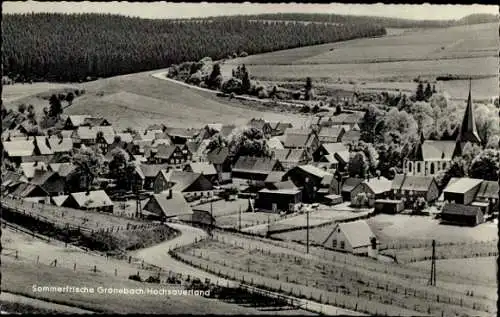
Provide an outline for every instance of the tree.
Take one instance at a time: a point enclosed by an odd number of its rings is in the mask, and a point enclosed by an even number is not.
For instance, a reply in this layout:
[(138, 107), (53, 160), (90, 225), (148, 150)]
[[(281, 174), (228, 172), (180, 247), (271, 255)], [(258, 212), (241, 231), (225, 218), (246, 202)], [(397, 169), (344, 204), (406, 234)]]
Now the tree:
[(384, 138), (386, 143), (393, 143), (401, 145), (409, 145), (413, 144), (417, 141), (419, 137), (418, 132), (418, 127), (417, 123), (413, 117), (405, 111), (399, 111), (395, 108), (393, 108), (384, 116), (385, 130)]
[(408, 113), (412, 115), (414, 119), (420, 127), (425, 136), (427, 136), (435, 130), (435, 125), (433, 117), (434, 116), (434, 112), (431, 106), (428, 102), (424, 102), (420, 101), (421, 102), (416, 102), (408, 109)]
[(69, 92), (66, 96), (66, 101), (69, 103), (67, 104), (71, 106), (75, 96), (74, 96), (73, 92)]
[(367, 161), (365, 156), (363, 152), (358, 151), (356, 152), (351, 152), (349, 160), (348, 168), (348, 172), (351, 178), (352, 177), (359, 177), (364, 178), (368, 168), (366, 161)]
[(378, 137), (383, 130), (384, 123), (382, 122), (383, 118), (383, 113), (380, 109), (373, 105), (370, 105), (366, 111), (364, 115), (359, 124), (361, 136), (360, 139), (365, 142), (375, 143), (378, 139)]
[(500, 135), (500, 122), (499, 117), (497, 111), (493, 105), (488, 105), (482, 104), (476, 106), (474, 110), (477, 131), (482, 142), (482, 146), (487, 146), (490, 142), (490, 138)]
[(311, 100), (314, 98), (313, 94), (313, 88), (312, 81), (311, 77), (307, 77), (306, 79), (305, 88), (305, 100)]
[(34, 106), (30, 104), (27, 109), (28, 114), (27, 115), (28, 121), (29, 119), (32, 124), (37, 124), (35, 111), (34, 110)]
[(492, 149), (486, 149), (477, 156), (473, 160), (469, 170), (469, 177), (476, 178), (493, 181), (497, 181), (499, 176), (500, 162), (500, 151)]
[(242, 67), (242, 87), (242, 92), (244, 93), (248, 93), (251, 87), (251, 82), (249, 76), (249, 74), (244, 64)]
[(459, 178), (467, 176), (467, 168), (465, 160), (461, 158), (454, 159), (446, 170), (439, 172), (436, 178), (440, 191), (444, 189), (447, 185), (451, 178)]
[(424, 93), (424, 98), (427, 102), (430, 99), (433, 93), (432, 90), (430, 83), (427, 83)]
[(414, 202), (413, 206), (413, 210), (416, 212), (421, 212), (427, 207), (427, 203), (424, 197), (418, 197)]
[(417, 85), (416, 96), (415, 94), (416, 101), (424, 101), (425, 99), (425, 94), (423, 84), (422, 82), (419, 82), (418, 87)]
[(21, 104), (19, 105), (18, 106), (18, 112), (22, 114), (24, 114), (27, 108), (25, 104)]
[(78, 149), (73, 158), (73, 163), (77, 166), (72, 176), (75, 180), (70, 182), (75, 188), (72, 190), (82, 190), (86, 191), (90, 190), (94, 180), (102, 171), (103, 161), (102, 155), (96, 152), (91, 149), (86, 147), (81, 147), (83, 148)]
[(4, 104), (3, 103), (2, 101), (1, 108), (1, 119), (3, 120), (7, 115), (7, 110)]
[(207, 86), (212, 89), (216, 88), (216, 89), (220, 87), (221, 82), (219, 82), (222, 75), (221, 76), (221, 71), (220, 66), (218, 63), (214, 63), (213, 66), (211, 74), (209, 76)]
[(49, 101), (50, 107), (49, 113), (51, 117), (56, 117), (60, 115), (63, 111), (60, 99), (54, 94), (50, 97)]
[(315, 114), (319, 112), (320, 108), (317, 104), (311, 109), (311, 112)]

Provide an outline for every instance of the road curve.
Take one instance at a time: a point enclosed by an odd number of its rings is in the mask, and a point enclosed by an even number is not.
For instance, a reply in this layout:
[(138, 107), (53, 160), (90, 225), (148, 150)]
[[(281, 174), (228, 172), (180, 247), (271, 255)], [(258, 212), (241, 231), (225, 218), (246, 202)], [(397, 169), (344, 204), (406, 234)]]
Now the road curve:
[[(23, 304), (42, 309), (52, 310), (58, 312), (64, 313), (87, 314), (94, 314), (94, 312), (89, 310), (82, 309), (77, 307), (59, 304), (46, 301), (26, 296), (14, 294), (3, 291), (0, 294), (0, 300), (14, 303)], [(15, 312), (5, 312), (8, 313), (17, 313)]]
[[(227, 285), (230, 287), (236, 287), (241, 283), (222, 278), (176, 260), (171, 257), (168, 253), (169, 249), (173, 249), (181, 246), (190, 244), (208, 236), (206, 232), (198, 228), (183, 224), (175, 223), (169, 223), (168, 225), (180, 231), (181, 235), (173, 239), (145, 249), (138, 250), (132, 253), (133, 256), (143, 259), (147, 263), (155, 265), (163, 269), (172, 271), (176, 273), (188, 274), (202, 279), (209, 278), (212, 282), (216, 282), (220, 285)], [(323, 304), (308, 300), (296, 298), (304, 303), (305, 303), (308, 309), (319, 313), (323, 313), (329, 315), (343, 315), (364, 316), (364, 314), (330, 305)]]

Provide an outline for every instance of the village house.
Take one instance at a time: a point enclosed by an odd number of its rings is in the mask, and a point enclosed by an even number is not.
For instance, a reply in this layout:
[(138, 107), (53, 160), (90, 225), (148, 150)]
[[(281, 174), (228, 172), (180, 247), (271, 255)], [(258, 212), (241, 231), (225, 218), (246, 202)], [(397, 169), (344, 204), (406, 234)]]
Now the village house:
[(275, 188), (274, 185), (275, 183), (279, 183), (283, 181), (284, 175), (285, 177), (286, 172), (282, 171), (273, 171), (269, 173), (264, 182), (264, 186), (271, 189)]
[(50, 199), (50, 203), (58, 207), (62, 207), (64, 203), (69, 196), (70, 195), (60, 195), (58, 196), (51, 196)]
[(42, 199), (41, 200), (45, 201), (45, 197), (49, 197), (49, 193), (48, 193), (42, 188), (38, 185), (30, 183), (21, 182), (11, 188), (12, 189), (11, 196), (16, 197), (14, 198), (22, 199), (34, 197), (38, 197)]
[(44, 162), (40, 162), (36, 161), (34, 162), (24, 162), (20, 164), (20, 169), (22, 173), (26, 179), (30, 180), (35, 176), (35, 172), (38, 170), (44, 171), (48, 170), (47, 164)]
[(184, 144), (189, 141), (194, 141), (199, 134), (200, 134), (200, 130), (199, 129), (177, 128), (166, 128), (165, 132), (166, 132), (174, 144)]
[(47, 138), (50, 149), (52, 150), (54, 154), (70, 154), (73, 148), (73, 140), (69, 137), (62, 137), (62, 135), (60, 136), (51, 136)]
[(61, 195), (65, 193), (65, 189), (66, 183), (65, 178), (61, 177), (57, 172), (47, 170), (41, 171), (43, 170), (36, 170), (33, 178), (29, 183), (39, 186), (47, 192), (50, 196)]
[(158, 164), (162, 164), (165, 163), (172, 167), (181, 168), (188, 162), (191, 160), (191, 153), (187, 150), (183, 153), (180, 147), (176, 145), (167, 145), (161, 144), (155, 149), (149, 149), (147, 157), (150, 162)]
[[(114, 129), (110, 126), (98, 126), (94, 127), (84, 126), (79, 126), (72, 134), (73, 143), (78, 147), (81, 145), (90, 146), (97, 144), (101, 147), (106, 150), (109, 145), (113, 143), (115, 134)], [(98, 138), (98, 133), (103, 136)]]
[(187, 214), (177, 215), (179, 216), (175, 217), (181, 221), (190, 223), (190, 225), (201, 228), (205, 230), (213, 228), (211, 227), (216, 224), (216, 218), (211, 215), (209, 211), (196, 209), (193, 209), (193, 213), (191, 214)]
[(401, 174), (397, 174), (393, 180), (391, 188), (393, 198), (399, 200), (404, 198), (406, 206), (410, 207), (417, 198), (422, 197), (429, 204), (435, 202), (439, 197), (439, 189), (435, 178), (431, 176), (420, 176)]
[(155, 179), (153, 189), (155, 193), (159, 193), (168, 189), (185, 194), (189, 193), (193, 193), (201, 195), (206, 194), (214, 189), (212, 183), (203, 175), (199, 173), (194, 173), (185, 171), (171, 170), (161, 170)]
[(342, 126), (333, 126), (331, 127), (321, 127), (318, 134), (319, 141), (322, 143), (333, 143), (342, 142), (342, 138), (346, 131), (345, 130)]
[(303, 165), (309, 163), (310, 159), (306, 150), (304, 149), (291, 149), (289, 148), (281, 150), (275, 149), (271, 150), (273, 158), (277, 160), (281, 163), (285, 170), (287, 170), (299, 165)]
[(1, 172), (1, 195), (5, 195), (12, 192), (15, 187), (21, 183), (27, 181), (24, 177), (24, 176), (17, 172), (4, 169), (2, 169)]
[(326, 167), (328, 171), (332, 169), (337, 170), (344, 170), (349, 162), (349, 149), (342, 143), (322, 143), (318, 148), (313, 154), (313, 158), (314, 162), (316, 162), (318, 167)]
[(347, 201), (351, 201), (351, 194), (354, 188), (364, 181), (364, 179), (351, 177), (346, 179), (342, 182), (341, 191), (341, 195), (344, 202)]
[(484, 213), (487, 214), (499, 211), (499, 184), (495, 181), (491, 181), (483, 180), (478, 191), (476, 195), (475, 200), (472, 204), (479, 202), (486, 203), (487, 207)]
[(373, 244), (375, 244), (375, 249), (377, 244), (375, 235), (366, 221), (362, 220), (352, 222), (338, 223), (334, 225), (333, 229), (323, 242), (322, 245), (326, 248), (332, 249), (338, 251), (351, 253), (357, 255), (371, 255)]
[(71, 115), (66, 119), (64, 127), (65, 130), (72, 130), (76, 129), (81, 126), (82, 126), (85, 120), (86, 119), (90, 117), (89, 115)]
[(28, 141), (26, 140), (19, 140), (17, 141), (6, 141), (2, 142), (3, 148), (5, 155), (3, 157), (16, 164), (19, 165), (24, 157), (30, 157), (34, 155), (35, 147), (33, 140)]
[(333, 182), (333, 175), (323, 170), (312, 165), (300, 165), (302, 166), (297, 166), (289, 170), (283, 177), (283, 179), (292, 181), (295, 185), (303, 190), (302, 198), (304, 202), (309, 203), (316, 202), (321, 196), (325, 196), (333, 192), (331, 185)]
[(219, 184), (225, 183), (231, 180), (231, 159), (228, 147), (221, 147), (223, 148), (218, 148), (211, 151), (206, 155), (206, 160), (211, 164), (213, 164), (217, 172)]
[(402, 200), (386, 199), (376, 199), (374, 205), (374, 209), (376, 213), (382, 213), (395, 214), (400, 212), (404, 210), (404, 203)]
[(97, 190), (96, 191), (78, 192), (69, 194), (68, 198), (64, 201), (63, 206), (66, 207), (78, 209), (108, 212), (112, 213), (114, 204), (104, 190)]
[(283, 171), (284, 169), (282, 165), (278, 160), (270, 158), (258, 157), (240, 156), (235, 164), (232, 169), (232, 175), (233, 179), (239, 179), (248, 181), (252, 182), (262, 182), (266, 179), (270, 172), (275, 171)]
[(292, 128), (293, 128), (293, 125), (291, 123), (283, 122), (269, 122), (270, 132), (270, 136), (278, 136), (283, 135), (285, 134), (287, 129)]
[(449, 183), (443, 191), (444, 195), (444, 199), (446, 202), (464, 205), (470, 205), (474, 200), (478, 191), (481, 186), (482, 180), (464, 177), (465, 178), (460, 178), (454, 181)]
[(157, 177), (160, 171), (169, 169), (169, 164), (147, 164), (141, 163), (139, 166), (144, 176), (144, 189), (148, 190), (152, 190), (154, 188), (154, 184)]
[(162, 221), (170, 219), (176, 217), (188, 215), (192, 215), (193, 211), (189, 205), (186, 201), (182, 193), (176, 192), (171, 190), (167, 190), (156, 194), (153, 194), (146, 204), (143, 209), (143, 214), (148, 218), (158, 219)]
[(212, 184), (214, 184), (218, 181), (218, 177), (217, 172), (213, 164), (211, 164), (207, 162), (194, 162), (187, 164), (184, 169), (184, 171), (186, 171), (201, 174), (205, 176)]
[(284, 139), (283, 146), (289, 149), (305, 149), (310, 157), (316, 151), (320, 144), (319, 140), (316, 134), (312, 130), (294, 129), (288, 129), (284, 135)]
[(335, 126), (346, 125), (350, 127), (350, 130), (359, 131), (359, 124), (364, 116), (364, 112), (360, 111), (354, 111), (356, 112), (346, 113), (348, 112), (341, 113), (337, 115), (331, 116), (329, 119), (331, 125), (329, 126)]
[(89, 116), (84, 118), (83, 123), (81, 123), (81, 126), (91, 126), (89, 127), (96, 126), (111, 126), (111, 124), (105, 118), (99, 117), (91, 117)]
[(392, 182), (384, 177), (380, 176), (378, 177), (366, 179), (353, 188), (351, 192), (351, 202), (355, 201), (356, 195), (363, 193), (367, 195), (368, 201), (368, 206), (373, 207), (375, 200), (387, 198), (390, 194), (391, 190)]
[(36, 136), (35, 139), (35, 148), (34, 155), (53, 155), (54, 153), (52, 149), (51, 150), (50, 145), (46, 136)]

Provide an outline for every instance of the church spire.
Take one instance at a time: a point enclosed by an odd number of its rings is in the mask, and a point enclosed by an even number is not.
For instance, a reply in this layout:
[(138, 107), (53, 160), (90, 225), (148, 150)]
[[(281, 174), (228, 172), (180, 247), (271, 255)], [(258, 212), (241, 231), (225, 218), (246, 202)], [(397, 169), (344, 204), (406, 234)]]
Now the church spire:
[(461, 126), (460, 125), (459, 133), (457, 137), (457, 142), (463, 143), (468, 142), (481, 144), (481, 140), (478, 134), (474, 118), (473, 111), (471, 93), (471, 78), (469, 84), (469, 92), (466, 109), (464, 115)]

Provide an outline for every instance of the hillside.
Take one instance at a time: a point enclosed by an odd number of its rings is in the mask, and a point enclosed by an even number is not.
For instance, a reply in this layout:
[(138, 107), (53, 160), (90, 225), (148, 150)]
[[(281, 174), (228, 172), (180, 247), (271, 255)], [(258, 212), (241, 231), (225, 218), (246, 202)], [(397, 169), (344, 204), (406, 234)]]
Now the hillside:
[(255, 54), (303, 46), (334, 42), (363, 37), (379, 36), (385, 34), (384, 28), (366, 23), (352, 23), (348, 20), (341, 25), (265, 23), (250, 21), (246, 18), (224, 17), (200, 20), (195, 23), (187, 21), (141, 19), (115, 15), (93, 14), (77, 14), (33, 13), (3, 15), (3, 49), (2, 64), (4, 68), (4, 74), (17, 81), (85, 81), (89, 79), (119, 75), (161, 68), (186, 61), (199, 60), (207, 56), (217, 60), (242, 53)]
[[(217, 97), (215, 93), (200, 91), (168, 81), (154, 78), (150, 75), (161, 71), (157, 71), (138, 73), (108, 78), (86, 83), (74, 85), (75, 87), (86, 91), (84, 95), (75, 99), (72, 106), (65, 109), (64, 114), (88, 114), (107, 118), (117, 130), (129, 127), (136, 129), (144, 128), (154, 123), (162, 123), (176, 127), (201, 127), (208, 123), (244, 124), (253, 117), (264, 117), (268, 120), (287, 121), (300, 126), (306, 117), (297, 115), (264, 111), (253, 104), (247, 105), (235, 100)], [(24, 97), (6, 103), (7, 108), (12, 108), (21, 103), (33, 104), (39, 112), (48, 105), (48, 101), (34, 95), (26, 97), (30, 84), (17, 84), (3, 87), (8, 95), (11, 90), (16, 90), (18, 85), (22, 85), (24, 89), (22, 92)]]

